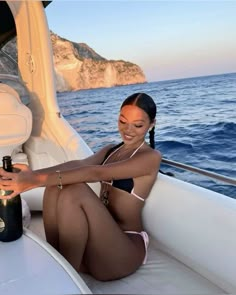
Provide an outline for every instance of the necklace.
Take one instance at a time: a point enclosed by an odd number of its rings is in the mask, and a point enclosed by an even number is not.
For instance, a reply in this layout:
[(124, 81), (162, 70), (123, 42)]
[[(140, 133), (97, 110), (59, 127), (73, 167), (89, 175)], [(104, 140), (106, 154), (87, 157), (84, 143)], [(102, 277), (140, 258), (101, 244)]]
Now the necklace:
[(103, 204), (107, 207), (109, 204), (109, 191), (106, 189), (108, 189), (107, 184), (105, 189), (102, 193), (100, 197), (101, 200)]
[[(109, 191), (108, 186), (112, 185), (112, 181), (111, 183), (104, 181), (101, 183), (103, 184), (103, 188), (101, 194), (100, 193), (100, 198), (103, 204), (107, 207), (109, 204)], [(116, 153), (123, 147), (123, 145), (121, 146), (111, 153), (103, 163), (103, 166), (109, 158), (114, 154), (116, 154), (116, 156), (114, 160), (117, 161), (119, 160), (120, 153)], [(142, 147), (145, 142), (144, 140), (139, 147), (135, 149), (129, 158), (130, 158)]]

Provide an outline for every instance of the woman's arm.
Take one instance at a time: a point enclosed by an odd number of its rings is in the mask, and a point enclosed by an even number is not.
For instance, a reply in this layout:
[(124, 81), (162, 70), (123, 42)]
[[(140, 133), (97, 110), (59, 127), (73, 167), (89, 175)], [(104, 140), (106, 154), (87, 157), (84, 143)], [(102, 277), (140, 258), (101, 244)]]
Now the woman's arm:
[[(78, 160), (74, 160), (70, 161), (60, 164), (54, 166), (41, 169), (37, 170), (38, 172), (43, 173), (50, 173), (50, 172), (54, 173), (56, 171), (54, 170), (66, 171), (74, 169), (82, 166), (95, 165), (99, 165), (104, 159), (105, 155), (109, 149), (113, 146), (115, 145), (111, 144), (104, 147), (95, 153), (88, 157), (84, 159)], [(17, 168), (18, 165), (17, 164), (13, 166)]]
[[(11, 190), (15, 192), (8, 196), (13, 197), (20, 193), (34, 188), (40, 186), (39, 182), (37, 181), (36, 176), (41, 175), (46, 175), (49, 177), (50, 175), (55, 176), (55, 171), (59, 171), (63, 172), (68, 171), (73, 171), (79, 167), (95, 165), (100, 165), (104, 159), (105, 155), (110, 148), (115, 145), (111, 144), (101, 149), (94, 154), (84, 159), (80, 160), (74, 160), (64, 163), (50, 167), (45, 168), (33, 171), (26, 165), (22, 164), (15, 164), (13, 167), (21, 171), (18, 173), (11, 173), (7, 172), (0, 168), (0, 189), (5, 190)], [(5, 198), (4, 196), (0, 196), (0, 198)]]
[(67, 171), (54, 171), (54, 174), (43, 173), (39, 171), (35, 171), (34, 178), (38, 186), (43, 186), (62, 185), (85, 182), (90, 182), (107, 181), (116, 179), (133, 178), (153, 174), (157, 174), (160, 166), (161, 158), (161, 154), (157, 151), (147, 151), (137, 154), (133, 157), (128, 159), (113, 163), (104, 165), (91, 165), (83, 166)]
[(53, 186), (57, 185), (58, 186), (76, 183), (89, 182), (95, 182), (105, 180), (128, 178), (133, 178), (156, 173), (159, 169), (161, 158), (161, 154), (157, 151), (152, 150), (150, 151), (140, 152), (133, 157), (126, 160), (104, 165), (89, 165), (77, 167), (73, 169), (61, 171), (56, 169), (48, 171), (39, 170), (33, 171), (29, 169), (25, 169), (18, 173), (9, 173), (5, 172), (1, 175), (9, 179), (7, 180), (2, 179), (0, 182), (0, 188), (13, 191), (15, 192), (6, 197), (13, 197), (18, 194), (36, 187)]

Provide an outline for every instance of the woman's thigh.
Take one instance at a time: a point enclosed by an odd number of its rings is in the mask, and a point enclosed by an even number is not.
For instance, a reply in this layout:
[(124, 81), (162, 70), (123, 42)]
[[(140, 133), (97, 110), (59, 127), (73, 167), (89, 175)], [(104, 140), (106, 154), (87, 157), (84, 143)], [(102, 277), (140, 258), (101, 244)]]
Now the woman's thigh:
[(87, 184), (77, 184), (73, 185), (67, 186), (64, 194), (61, 194), (59, 200), (61, 208), (73, 211), (75, 215), (77, 210), (83, 210), (88, 224), (88, 237), (83, 258), (86, 267), (91, 274), (98, 279), (103, 280), (116, 279), (127, 275), (135, 271), (142, 263), (145, 253), (144, 243), (141, 236), (137, 235), (133, 235), (131, 237), (123, 232), (108, 210)]

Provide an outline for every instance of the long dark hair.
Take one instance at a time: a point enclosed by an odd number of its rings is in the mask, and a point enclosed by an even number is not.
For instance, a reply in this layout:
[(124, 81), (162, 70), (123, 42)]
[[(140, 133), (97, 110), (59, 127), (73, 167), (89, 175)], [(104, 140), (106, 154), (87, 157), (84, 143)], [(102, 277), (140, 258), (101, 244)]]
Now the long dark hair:
[[(156, 115), (156, 105), (152, 97), (144, 93), (134, 93), (125, 99), (121, 106), (121, 110), (125, 105), (134, 105), (146, 112), (149, 117), (150, 121), (150, 123), (153, 123), (155, 119)], [(149, 131), (149, 139), (150, 145), (154, 150), (155, 148), (155, 138), (154, 140), (155, 134), (155, 126), (152, 126), (154, 127), (150, 130)]]

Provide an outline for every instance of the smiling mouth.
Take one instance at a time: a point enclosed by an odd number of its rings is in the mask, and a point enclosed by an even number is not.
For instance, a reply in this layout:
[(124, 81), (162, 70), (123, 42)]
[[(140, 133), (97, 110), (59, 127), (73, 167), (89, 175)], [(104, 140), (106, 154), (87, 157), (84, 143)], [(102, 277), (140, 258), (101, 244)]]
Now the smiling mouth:
[(133, 136), (132, 136), (125, 134), (124, 133), (124, 138), (132, 140), (130, 139), (133, 139)]

